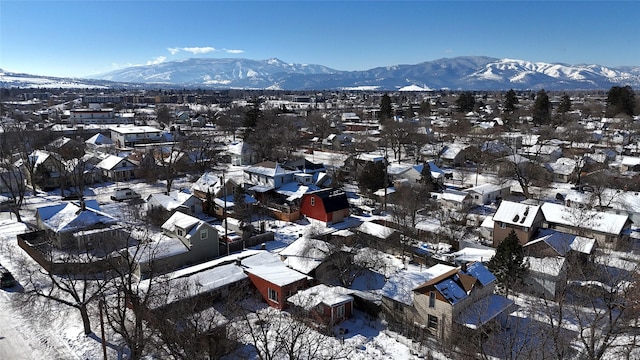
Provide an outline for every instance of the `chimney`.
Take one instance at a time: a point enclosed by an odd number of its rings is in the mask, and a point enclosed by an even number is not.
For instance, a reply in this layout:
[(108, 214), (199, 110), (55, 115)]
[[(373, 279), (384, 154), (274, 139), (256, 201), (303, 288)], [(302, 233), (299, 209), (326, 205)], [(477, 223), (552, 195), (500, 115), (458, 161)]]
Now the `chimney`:
[(461, 264), (461, 270), (466, 273), (467, 271), (467, 262), (465, 262)]

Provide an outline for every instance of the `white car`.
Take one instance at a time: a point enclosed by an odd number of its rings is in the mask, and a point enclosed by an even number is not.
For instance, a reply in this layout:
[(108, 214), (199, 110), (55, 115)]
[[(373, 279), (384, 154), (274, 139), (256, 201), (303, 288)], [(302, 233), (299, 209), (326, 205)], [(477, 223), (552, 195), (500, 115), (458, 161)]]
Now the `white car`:
[(111, 199), (117, 201), (121, 201), (133, 199), (137, 199), (141, 198), (141, 195), (137, 193), (133, 190), (129, 188), (118, 188), (120, 189), (116, 189), (114, 193), (111, 197)]

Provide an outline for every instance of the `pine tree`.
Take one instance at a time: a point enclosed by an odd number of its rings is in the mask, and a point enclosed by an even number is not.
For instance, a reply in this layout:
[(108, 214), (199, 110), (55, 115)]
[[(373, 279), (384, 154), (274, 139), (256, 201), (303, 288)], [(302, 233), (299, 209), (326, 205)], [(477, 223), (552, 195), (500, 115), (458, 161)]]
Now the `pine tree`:
[(430, 101), (424, 101), (420, 104), (418, 112), (420, 116), (430, 116), (431, 114), (431, 105)]
[(475, 106), (475, 97), (472, 92), (468, 91), (461, 93), (456, 101), (456, 103), (459, 112), (468, 112), (473, 111), (473, 110)]
[(519, 101), (516, 92), (512, 89), (511, 89), (506, 93), (505, 97), (504, 106), (504, 111), (510, 113), (511, 113), (516, 110), (515, 109), (515, 105), (519, 103)]
[(233, 211), (234, 217), (240, 220), (245, 221), (250, 220), (250, 216), (249, 207), (245, 199), (245, 193), (244, 188), (239, 183), (234, 190), (233, 199), (234, 204)]
[(607, 107), (606, 112), (607, 116), (614, 116), (620, 114), (625, 114), (630, 116), (634, 116), (635, 104), (635, 95), (633, 89), (629, 86), (622, 87), (618, 86), (614, 86), (608, 91), (607, 102)]
[(507, 237), (500, 243), (496, 249), (495, 256), (488, 262), (488, 269), (496, 276), (498, 287), (508, 296), (510, 291), (517, 285), (522, 283), (527, 271), (527, 265), (524, 260), (524, 251), (514, 230), (512, 230)]
[(564, 114), (570, 111), (572, 107), (572, 103), (570, 98), (567, 94), (563, 94), (557, 109), (558, 113)]
[(537, 92), (535, 100), (533, 107), (533, 122), (538, 125), (542, 125), (549, 124), (551, 119), (551, 104), (548, 96), (544, 89)]
[(380, 106), (380, 111), (379, 118), (381, 122), (389, 120), (393, 117), (393, 111), (391, 101), (391, 99), (388, 94), (385, 93), (382, 97), (381, 99)]
[(372, 193), (379, 189), (387, 186), (386, 181), (386, 168), (385, 162), (381, 161), (376, 162), (367, 162), (365, 166), (358, 179), (359, 185), (363, 190), (368, 191)]

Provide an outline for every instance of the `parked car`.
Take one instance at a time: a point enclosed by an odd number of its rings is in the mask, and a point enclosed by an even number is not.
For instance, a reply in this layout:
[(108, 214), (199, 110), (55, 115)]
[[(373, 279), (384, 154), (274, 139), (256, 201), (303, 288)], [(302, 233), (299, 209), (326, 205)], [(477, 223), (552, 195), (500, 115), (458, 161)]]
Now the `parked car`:
[(111, 198), (111, 199), (117, 201), (121, 201), (141, 198), (141, 195), (129, 188), (117, 188)]
[(16, 283), (16, 281), (12, 274), (5, 268), (1, 265), (0, 266), (0, 288), (8, 288), (14, 286)]

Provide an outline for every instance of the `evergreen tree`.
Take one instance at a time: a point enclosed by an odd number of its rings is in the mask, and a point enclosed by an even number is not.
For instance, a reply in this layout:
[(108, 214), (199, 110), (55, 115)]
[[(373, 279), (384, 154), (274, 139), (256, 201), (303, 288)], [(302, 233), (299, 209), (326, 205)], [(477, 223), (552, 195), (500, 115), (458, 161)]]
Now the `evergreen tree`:
[(618, 86), (614, 86), (608, 91), (607, 102), (607, 107), (606, 112), (607, 116), (614, 116), (620, 114), (625, 114), (630, 116), (634, 116), (635, 100), (635, 95), (633, 89), (629, 86), (622, 87)]
[(488, 269), (497, 277), (497, 286), (507, 295), (517, 285), (522, 283), (527, 271), (527, 265), (524, 260), (524, 251), (514, 230), (512, 230), (507, 237), (500, 243), (496, 249), (495, 256), (488, 262)]
[(387, 186), (386, 179), (386, 165), (384, 161), (379, 161), (377, 162), (367, 162), (365, 166), (358, 179), (359, 184), (362, 190), (372, 193), (377, 190)]
[(542, 125), (549, 124), (551, 119), (551, 104), (548, 96), (544, 89), (537, 92), (535, 100), (533, 107), (533, 122), (538, 125)]
[(570, 111), (572, 107), (572, 103), (570, 98), (567, 94), (563, 94), (557, 110), (558, 112), (559, 113), (564, 114)]
[(430, 101), (424, 101), (420, 104), (418, 112), (420, 116), (430, 116), (431, 112), (431, 105)]
[(504, 111), (510, 113), (511, 113), (516, 110), (515, 109), (515, 105), (519, 103), (519, 101), (516, 92), (512, 89), (511, 89), (506, 93), (504, 103)]
[(386, 121), (392, 119), (393, 115), (393, 111), (392, 106), (391, 99), (388, 94), (385, 93), (382, 97), (381, 99), (380, 106), (380, 111), (379, 118), (381, 122)]
[(259, 99), (255, 98), (252, 101), (252, 106), (245, 114), (244, 125), (245, 127), (254, 128), (256, 127), (263, 115), (260, 109), (260, 103)]
[(233, 211), (234, 217), (240, 220), (245, 221), (249, 221), (251, 216), (250, 217), (249, 206), (245, 199), (245, 193), (244, 188), (239, 183), (234, 190), (233, 199), (234, 206)]
[(459, 112), (469, 112), (474, 110), (475, 104), (475, 97), (472, 92), (468, 91), (464, 91), (466, 92), (461, 93), (456, 101), (456, 103)]

